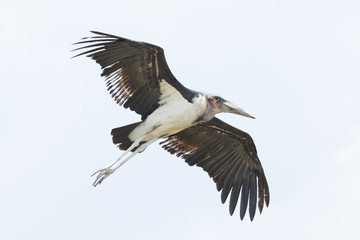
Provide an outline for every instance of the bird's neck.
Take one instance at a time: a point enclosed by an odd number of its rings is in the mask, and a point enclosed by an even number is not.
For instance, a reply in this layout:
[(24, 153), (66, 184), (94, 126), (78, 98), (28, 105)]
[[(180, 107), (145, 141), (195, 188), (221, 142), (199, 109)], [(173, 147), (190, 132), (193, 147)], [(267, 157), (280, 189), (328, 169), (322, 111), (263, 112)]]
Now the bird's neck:
[(214, 118), (216, 114), (222, 112), (219, 109), (215, 108), (207, 101), (205, 101), (206, 105), (204, 113), (199, 117), (199, 122), (205, 122), (209, 121)]

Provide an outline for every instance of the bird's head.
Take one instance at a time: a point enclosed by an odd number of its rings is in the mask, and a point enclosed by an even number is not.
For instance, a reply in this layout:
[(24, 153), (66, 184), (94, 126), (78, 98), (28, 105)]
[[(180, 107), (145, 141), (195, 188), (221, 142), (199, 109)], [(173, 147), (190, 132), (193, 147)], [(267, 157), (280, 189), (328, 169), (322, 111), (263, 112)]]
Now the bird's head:
[(223, 112), (233, 113), (236, 114), (251, 118), (255, 118), (254, 117), (238, 106), (233, 103), (218, 96), (213, 95), (209, 95), (208, 97), (207, 95), (208, 106), (210, 106), (215, 114)]

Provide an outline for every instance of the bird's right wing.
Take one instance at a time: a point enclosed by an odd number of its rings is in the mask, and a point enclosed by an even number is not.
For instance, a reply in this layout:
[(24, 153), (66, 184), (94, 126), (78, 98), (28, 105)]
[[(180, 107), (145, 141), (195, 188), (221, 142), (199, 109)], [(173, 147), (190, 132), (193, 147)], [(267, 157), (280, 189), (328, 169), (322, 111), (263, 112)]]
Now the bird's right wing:
[(84, 55), (93, 59), (99, 64), (103, 70), (101, 75), (106, 77), (106, 84), (109, 92), (118, 104), (122, 105), (126, 108), (129, 108), (142, 116), (143, 120), (154, 111), (160, 104), (162, 94), (166, 95), (170, 85), (175, 89), (185, 98), (190, 101), (197, 93), (184, 87), (180, 82), (178, 82), (171, 72), (166, 61), (163, 49), (157, 46), (147, 43), (134, 41), (124, 38), (100, 32), (91, 32), (97, 35), (92, 37), (84, 39), (76, 44), (84, 45), (74, 50), (86, 50), (76, 56)]
[(217, 187), (218, 191), (222, 190), (221, 197), (222, 203), (225, 202), (231, 190), (230, 205), (229, 211), (232, 216), (241, 192), (240, 205), (240, 216), (243, 220), (249, 202), (249, 209), (250, 219), (252, 220), (255, 214), (257, 201), (260, 212), (262, 212), (264, 200), (268, 207), (270, 198), (268, 185), (262, 167), (258, 157), (255, 145), (250, 135), (225, 123), (215, 118), (208, 122), (201, 123), (170, 136), (163, 142), (160, 143), (164, 149), (171, 153), (182, 157), (191, 166), (196, 165), (203, 168), (215, 182)]

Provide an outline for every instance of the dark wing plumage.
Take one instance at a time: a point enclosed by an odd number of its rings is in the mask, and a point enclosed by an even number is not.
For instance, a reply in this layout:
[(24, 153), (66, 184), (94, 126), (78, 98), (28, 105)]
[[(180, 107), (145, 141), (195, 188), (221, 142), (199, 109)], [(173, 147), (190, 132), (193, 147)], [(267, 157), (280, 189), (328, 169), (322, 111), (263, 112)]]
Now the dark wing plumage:
[(159, 106), (159, 99), (161, 94), (160, 87), (160, 81), (163, 80), (174, 87), (189, 101), (194, 97), (197, 93), (186, 88), (178, 82), (171, 72), (166, 62), (163, 49), (157, 46), (148, 43), (138, 42), (112, 35), (98, 32), (91, 32), (98, 35), (89, 38), (85, 38), (81, 41), (74, 44), (88, 44), (75, 50), (87, 49), (87, 50), (75, 56), (85, 55), (93, 59), (99, 64), (103, 70), (101, 76), (106, 77), (106, 85), (109, 92), (116, 102), (126, 108), (129, 108), (139, 114), (145, 119), (150, 114)]
[(242, 220), (246, 212), (248, 203), (250, 218), (252, 220), (256, 211), (256, 203), (258, 202), (260, 213), (262, 212), (264, 199), (267, 207), (270, 199), (268, 185), (260, 162), (258, 158), (256, 148), (252, 139), (248, 134), (227, 124), (216, 118), (208, 122), (198, 124), (168, 137), (162, 144), (164, 149), (171, 153), (182, 157), (191, 166), (196, 165), (203, 168), (215, 182), (217, 187), (218, 191), (222, 190), (221, 195), (222, 204), (225, 202), (231, 190), (229, 211), (232, 216), (240, 196), (240, 216)]

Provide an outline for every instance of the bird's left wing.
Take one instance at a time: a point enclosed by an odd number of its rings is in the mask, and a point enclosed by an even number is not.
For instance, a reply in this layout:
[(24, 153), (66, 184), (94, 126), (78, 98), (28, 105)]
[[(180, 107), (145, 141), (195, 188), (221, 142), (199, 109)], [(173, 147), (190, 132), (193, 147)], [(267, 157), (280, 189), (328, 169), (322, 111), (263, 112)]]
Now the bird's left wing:
[[(189, 102), (197, 93), (184, 87), (180, 82), (178, 82), (171, 72), (168, 66), (165, 58), (163, 49), (157, 46), (147, 43), (134, 41), (124, 38), (104, 33), (92, 31), (96, 35), (92, 37), (84, 39), (76, 44), (85, 45), (73, 50), (86, 50), (76, 56), (85, 55), (93, 59), (99, 64), (103, 70), (101, 76), (106, 77), (106, 85), (110, 94), (118, 104), (130, 109), (141, 115), (143, 120), (160, 106), (161, 94), (168, 94), (163, 92), (170, 89), (166, 86), (170, 85), (186, 98)], [(162, 91), (161, 86), (165, 86)]]
[(264, 201), (268, 207), (270, 198), (268, 185), (262, 167), (257, 154), (256, 148), (252, 139), (248, 134), (225, 123), (215, 117), (211, 121), (198, 124), (168, 137), (162, 144), (164, 149), (171, 153), (182, 157), (191, 166), (196, 165), (203, 168), (215, 182), (217, 187), (218, 191), (222, 190), (221, 197), (222, 202), (225, 202), (231, 190), (230, 205), (229, 211), (232, 216), (241, 193), (240, 204), (240, 216), (242, 220), (249, 203), (249, 209), (250, 219), (252, 220), (256, 211), (256, 202), (257, 203), (261, 214)]

